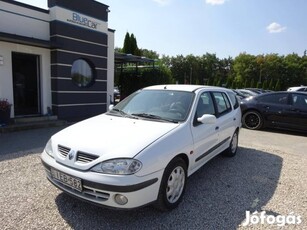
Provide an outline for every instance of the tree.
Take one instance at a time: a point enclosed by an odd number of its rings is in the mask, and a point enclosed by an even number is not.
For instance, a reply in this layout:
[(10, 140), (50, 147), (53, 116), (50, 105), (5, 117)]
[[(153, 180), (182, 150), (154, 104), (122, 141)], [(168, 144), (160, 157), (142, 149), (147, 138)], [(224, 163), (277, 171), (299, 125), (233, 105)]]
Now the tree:
[(271, 78), (268, 88), (270, 90), (274, 90), (274, 83), (272, 78)]
[(124, 43), (122, 50), (124, 53), (128, 54), (132, 54), (131, 51), (132, 50), (131, 47), (131, 41), (129, 32), (127, 32), (125, 36)]
[(140, 55), (140, 52), (137, 45), (137, 41), (133, 33), (130, 35), (128, 31), (125, 36), (124, 43), (124, 45), (122, 51), (127, 54)]
[[(156, 51), (145, 49), (140, 49), (140, 56), (143, 56), (147, 58), (154, 59), (159, 59), (159, 55)], [(163, 56), (161, 60), (164, 62), (167, 62), (165, 58), (165, 55), (163, 60)]]
[(256, 80), (256, 78), (258, 82), (258, 78), (259, 74), (257, 72), (257, 67), (258, 67), (257, 63), (256, 58), (254, 55), (250, 55), (245, 53), (241, 53), (234, 59), (233, 64), (233, 68), (235, 80), (238, 82), (245, 82), (245, 80), (251, 81), (251, 79)]
[(262, 89), (267, 90), (268, 88), (268, 81), (266, 80), (264, 80), (262, 85)]
[(281, 89), (280, 80), (278, 79), (275, 86), (274, 90), (276, 91), (280, 91)]

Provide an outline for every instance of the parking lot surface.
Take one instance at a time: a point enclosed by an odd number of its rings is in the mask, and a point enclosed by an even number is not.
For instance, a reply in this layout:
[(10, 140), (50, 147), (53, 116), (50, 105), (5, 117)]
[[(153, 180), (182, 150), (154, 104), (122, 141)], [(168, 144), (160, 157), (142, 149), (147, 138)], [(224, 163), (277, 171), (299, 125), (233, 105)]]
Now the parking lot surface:
[(189, 178), (185, 195), (183, 201), (178, 208), (170, 212), (161, 213), (150, 206), (139, 209), (126, 211), (112, 210), (92, 205), (78, 200), (63, 193), (48, 182), (43, 168), (40, 161), (40, 154), (50, 136), (61, 128), (49, 128), (14, 133), (0, 134), (0, 223), (1, 229), (265, 229), (278, 229), (276, 224), (261, 223), (242, 226), (246, 219), (246, 211), (255, 212), (263, 212), (274, 217), (291, 215), (296, 217), (300, 216), (302, 221), (299, 225), (288, 224), (281, 229), (307, 229), (307, 137), (300, 134), (275, 131), (254, 131), (242, 129), (240, 134), (239, 149), (237, 155), (233, 158), (227, 158), (218, 156)]

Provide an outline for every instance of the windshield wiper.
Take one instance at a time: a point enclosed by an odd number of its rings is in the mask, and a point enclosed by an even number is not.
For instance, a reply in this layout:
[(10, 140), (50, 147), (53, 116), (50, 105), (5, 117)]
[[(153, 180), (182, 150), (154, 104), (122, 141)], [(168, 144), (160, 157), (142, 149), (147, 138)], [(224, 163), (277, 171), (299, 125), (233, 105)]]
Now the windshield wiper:
[(124, 116), (127, 115), (124, 111), (114, 108), (110, 111), (114, 111), (119, 113)]
[(164, 118), (160, 116), (146, 113), (133, 113), (135, 114), (131, 114), (131, 115), (139, 117), (151, 119), (155, 120), (164, 121), (175, 123), (178, 123), (178, 121), (172, 119), (166, 118)]
[(108, 112), (113, 112), (111, 111), (119, 113), (122, 117), (126, 117), (131, 118), (138, 119), (138, 118), (132, 115), (128, 114), (125, 112), (116, 108), (114, 108), (110, 111)]

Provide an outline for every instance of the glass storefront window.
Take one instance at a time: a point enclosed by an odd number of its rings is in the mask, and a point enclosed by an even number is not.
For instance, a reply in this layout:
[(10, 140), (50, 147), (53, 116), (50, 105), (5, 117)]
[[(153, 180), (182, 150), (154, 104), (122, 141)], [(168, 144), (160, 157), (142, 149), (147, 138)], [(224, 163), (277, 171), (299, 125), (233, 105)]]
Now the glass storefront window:
[(72, 80), (77, 86), (82, 87), (88, 87), (93, 83), (94, 79), (94, 73), (93, 69), (89, 63), (86, 60), (82, 59), (78, 59), (74, 61), (72, 66), (71, 73)]

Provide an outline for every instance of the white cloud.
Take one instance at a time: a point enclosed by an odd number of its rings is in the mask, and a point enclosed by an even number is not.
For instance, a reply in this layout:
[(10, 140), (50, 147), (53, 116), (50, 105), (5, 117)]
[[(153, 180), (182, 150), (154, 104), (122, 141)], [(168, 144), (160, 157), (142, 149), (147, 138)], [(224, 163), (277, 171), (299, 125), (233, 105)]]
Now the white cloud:
[(266, 27), (266, 28), (269, 33), (279, 33), (287, 29), (286, 28), (285, 26), (282, 26), (278, 23), (274, 22), (272, 23)]
[(207, 5), (208, 4), (215, 5), (220, 5), (224, 4), (226, 0), (206, 0)]
[(162, 6), (169, 5), (170, 4), (172, 0), (152, 0)]

